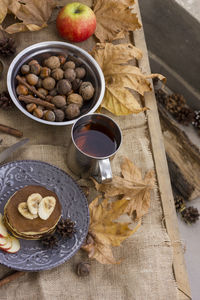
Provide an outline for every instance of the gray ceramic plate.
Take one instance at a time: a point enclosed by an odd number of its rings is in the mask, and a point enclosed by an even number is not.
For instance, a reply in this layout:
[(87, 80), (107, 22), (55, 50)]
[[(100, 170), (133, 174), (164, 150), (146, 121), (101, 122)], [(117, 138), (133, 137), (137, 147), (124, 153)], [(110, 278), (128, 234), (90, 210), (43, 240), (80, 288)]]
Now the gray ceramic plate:
[(25, 160), (23, 161), (17, 161), (5, 164), (0, 167), (0, 212), (3, 213), (4, 207), (10, 196), (20, 189), (28, 185), (40, 185), (56, 193), (58, 196), (62, 206), (62, 216), (65, 218), (69, 218), (75, 222), (76, 233), (74, 235), (71, 239), (60, 239), (57, 246), (51, 249), (46, 249), (41, 245), (40, 241), (20, 240), (21, 248), (16, 254), (10, 254), (0, 250), (0, 263), (17, 270), (36, 271), (50, 269), (59, 265), (70, 259), (81, 246), (88, 232), (89, 220), (89, 213), (87, 200), (83, 192), (72, 178), (62, 170), (45, 162), (30, 160)]

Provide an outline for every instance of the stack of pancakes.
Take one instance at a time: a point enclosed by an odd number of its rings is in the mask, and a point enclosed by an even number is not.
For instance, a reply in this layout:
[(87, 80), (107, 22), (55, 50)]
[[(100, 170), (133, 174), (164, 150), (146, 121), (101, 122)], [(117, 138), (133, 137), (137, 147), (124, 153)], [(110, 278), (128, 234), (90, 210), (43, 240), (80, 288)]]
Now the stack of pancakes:
[[(14, 193), (8, 201), (4, 209), (4, 221), (6, 226), (13, 235), (20, 238), (32, 240), (37, 240), (50, 233), (54, 230), (61, 216), (61, 206), (58, 198), (55, 193), (41, 186), (27, 186)], [(32, 220), (26, 218), (19, 213), (18, 208), (19, 203), (26, 202), (29, 196), (34, 193), (39, 193), (43, 198), (49, 196), (53, 196), (56, 200), (56, 204), (54, 210), (50, 216), (47, 220), (43, 220), (38, 217)]]

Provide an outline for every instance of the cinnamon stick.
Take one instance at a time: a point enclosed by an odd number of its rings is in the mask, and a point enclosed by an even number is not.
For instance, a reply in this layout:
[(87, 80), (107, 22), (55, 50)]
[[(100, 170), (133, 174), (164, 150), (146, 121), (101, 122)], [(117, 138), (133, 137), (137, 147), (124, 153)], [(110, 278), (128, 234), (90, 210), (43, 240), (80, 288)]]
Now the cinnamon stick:
[(0, 125), (0, 131), (8, 134), (11, 135), (18, 137), (22, 138), (21, 137), (23, 136), (23, 132), (20, 131), (14, 128), (1, 124)]
[(7, 276), (4, 278), (0, 280), (0, 287), (1, 287), (6, 284), (7, 284), (12, 281), (24, 275), (25, 275), (26, 272), (21, 271), (17, 271), (13, 273), (12, 274)]
[(21, 95), (18, 97), (19, 101), (23, 101), (27, 103), (32, 103), (43, 106), (50, 109), (55, 109), (55, 105), (46, 101), (39, 99), (41, 98), (36, 98), (29, 96), (23, 96)]
[(30, 85), (18, 75), (17, 74), (16, 78), (18, 81), (19, 82), (24, 85), (32, 92), (38, 96), (40, 98), (45, 99), (45, 96), (39, 92), (37, 91), (35, 87)]

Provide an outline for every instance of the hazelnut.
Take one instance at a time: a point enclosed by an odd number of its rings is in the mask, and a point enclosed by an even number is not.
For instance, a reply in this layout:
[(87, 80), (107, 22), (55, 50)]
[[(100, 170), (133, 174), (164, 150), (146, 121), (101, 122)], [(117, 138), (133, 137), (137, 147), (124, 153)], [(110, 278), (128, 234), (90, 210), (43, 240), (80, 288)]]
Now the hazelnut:
[(60, 66), (60, 61), (58, 57), (56, 56), (50, 56), (49, 58), (44, 61), (45, 66), (46, 66), (51, 69), (59, 68)]
[(43, 78), (49, 77), (51, 73), (51, 69), (50, 69), (46, 67), (42, 67), (40, 73), (40, 77)]
[(59, 80), (56, 87), (57, 87), (57, 90), (59, 94), (64, 95), (70, 92), (72, 87), (70, 82), (68, 80), (64, 79), (60, 80)]
[(82, 82), (82, 80), (78, 78), (76, 78), (72, 83), (72, 87), (73, 91), (74, 91), (78, 90)]
[(30, 72), (36, 75), (39, 75), (40, 73), (41, 67), (38, 63), (36, 64), (31, 64), (30, 67)]
[(67, 119), (71, 120), (72, 119), (80, 115), (80, 109), (78, 105), (76, 104), (70, 103), (72, 104), (70, 104), (66, 107), (65, 112)]
[(21, 84), (19, 84), (16, 89), (16, 93), (19, 95), (28, 95), (29, 92), (27, 87)]
[(59, 80), (63, 79), (63, 77), (64, 71), (60, 68), (55, 68), (57, 69), (53, 69), (51, 75), (55, 80)]
[(45, 99), (46, 101), (51, 102), (53, 98), (53, 96), (49, 95), (47, 95)]
[(56, 96), (57, 94), (57, 89), (55, 88), (51, 90), (50, 89), (49, 94), (51, 96)]
[(31, 74), (27, 74), (26, 77), (27, 82), (31, 85), (36, 85), (38, 81), (38, 79), (39, 79), (37, 75), (33, 74), (29, 73)]
[(69, 68), (65, 70), (64, 75), (65, 79), (67, 79), (71, 82), (76, 78), (76, 74), (74, 70), (75, 69), (71, 69)]
[(71, 69), (75, 69), (76, 66), (74, 62), (72, 61), (68, 61), (64, 64), (63, 69), (65, 70), (69, 68)]
[(44, 115), (45, 120), (53, 122), (55, 121), (55, 113), (51, 110), (47, 110)]
[(37, 105), (33, 103), (30, 103), (26, 105), (26, 108), (28, 112), (32, 113), (37, 107)]
[(65, 116), (65, 114), (63, 110), (59, 109), (55, 109), (54, 111), (55, 115), (55, 121), (60, 122), (62, 122), (64, 120)]
[(93, 97), (95, 89), (94, 91), (94, 89), (93, 84), (92, 86), (91, 82), (83, 82), (80, 87), (79, 89), (79, 93), (83, 98), (85, 100), (89, 100)]
[(60, 108), (66, 105), (66, 98), (63, 96), (59, 95), (54, 97), (53, 96), (52, 103), (55, 104), (56, 107)]
[(67, 97), (67, 102), (68, 104), (73, 103), (78, 105), (80, 109), (81, 106), (82, 108), (83, 103), (83, 99), (82, 96), (78, 95), (80, 94), (73, 93), (71, 94)]
[(36, 117), (41, 119), (43, 116), (43, 111), (40, 109), (36, 108), (33, 112), (33, 115)]
[(80, 78), (80, 79), (84, 78), (86, 74), (86, 70), (82, 67), (79, 67), (75, 69), (76, 77), (76, 78)]
[(48, 93), (48, 91), (47, 90), (43, 88), (39, 88), (38, 91), (40, 93), (46, 97)]
[(74, 56), (70, 55), (69, 54), (68, 59), (69, 61), (73, 61), (77, 67), (81, 66), (82, 65), (82, 61), (78, 58)]
[(31, 60), (28, 64), (29, 66), (33, 64), (39, 64), (37, 60)]
[(30, 71), (30, 66), (28, 65), (23, 65), (21, 68), (21, 73), (24, 75), (29, 73)]
[(63, 55), (59, 55), (58, 57), (60, 61), (60, 64), (63, 65), (66, 61), (66, 59), (67, 57)]
[(40, 78), (38, 78), (38, 81), (36, 85), (37, 88), (41, 88), (42, 86), (42, 79)]
[(55, 86), (56, 83), (54, 78), (50, 77), (45, 77), (47, 78), (44, 78), (42, 83), (44, 88), (48, 90), (52, 90)]

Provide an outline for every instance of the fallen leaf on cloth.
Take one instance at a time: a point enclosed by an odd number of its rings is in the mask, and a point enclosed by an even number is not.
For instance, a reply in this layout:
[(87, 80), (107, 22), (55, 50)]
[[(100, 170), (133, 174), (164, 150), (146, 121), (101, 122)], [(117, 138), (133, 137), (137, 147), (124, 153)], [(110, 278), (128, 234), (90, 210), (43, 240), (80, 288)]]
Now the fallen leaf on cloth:
[(132, 12), (131, 9), (134, 3), (134, 0), (94, 0), (94, 12), (96, 16), (97, 22), (97, 27), (95, 33), (96, 37), (101, 41), (99, 42), (111, 41), (120, 38), (124, 38), (125, 34), (129, 31), (133, 31), (141, 27), (141, 25), (137, 17), (137, 14)]
[(157, 77), (161, 80), (165, 78), (159, 74), (144, 75), (138, 67), (128, 64), (130, 60), (135, 59), (142, 59), (142, 52), (131, 44), (122, 44), (114, 45), (110, 43), (97, 43), (91, 54), (99, 64), (104, 74), (106, 84), (106, 88), (104, 98), (99, 109), (104, 108), (116, 115), (126, 115), (136, 113), (138, 113), (147, 109), (146, 107), (141, 107), (137, 99), (128, 89), (131, 89), (137, 92), (141, 95), (152, 90), (150, 82), (149, 83), (148, 78)]
[(3, 0), (3, 4), (0, 8), (0, 23), (2, 23), (6, 16), (8, 12), (13, 14), (17, 19), (21, 21), (13, 24), (3, 29), (1, 25), (1, 29), (5, 30), (7, 33), (11, 34), (28, 30), (32, 31), (36, 31), (41, 29), (47, 26), (47, 22), (51, 15), (52, 11), (56, 4), (54, 0)]
[(149, 171), (144, 175), (144, 179), (142, 176), (141, 170), (134, 165), (131, 161), (126, 158), (125, 157), (121, 165), (121, 169), (122, 177), (117, 176), (113, 177), (113, 180), (109, 183), (98, 184), (95, 180), (95, 185), (97, 190), (104, 193), (105, 198), (120, 196), (129, 201), (129, 203), (125, 211), (128, 215), (132, 216), (133, 215), (137, 220), (147, 213), (150, 205), (150, 193), (154, 186), (155, 182), (155, 178), (153, 169)]
[(99, 204), (99, 198), (94, 199), (89, 206), (90, 214), (90, 224), (88, 236), (85, 245), (82, 246), (82, 249), (89, 253), (88, 254), (89, 258), (93, 258), (103, 264), (115, 264), (120, 262), (116, 261), (113, 255), (112, 251), (111, 246), (119, 246), (124, 240), (137, 231), (141, 224), (140, 220), (133, 230), (128, 227), (132, 224), (126, 222), (122, 223), (116, 221), (120, 216), (126, 213), (127, 208), (129, 205), (129, 201), (125, 199), (118, 200), (110, 203), (107, 199), (102, 200)]

